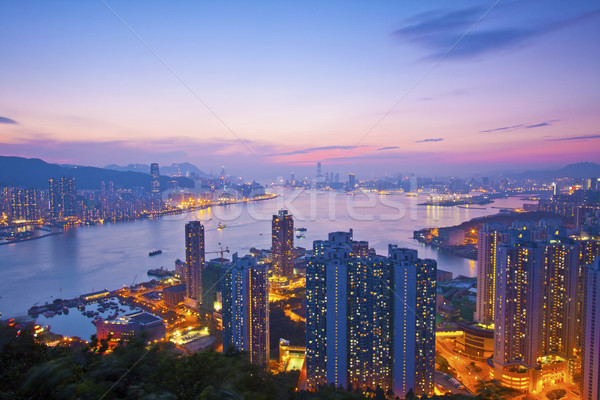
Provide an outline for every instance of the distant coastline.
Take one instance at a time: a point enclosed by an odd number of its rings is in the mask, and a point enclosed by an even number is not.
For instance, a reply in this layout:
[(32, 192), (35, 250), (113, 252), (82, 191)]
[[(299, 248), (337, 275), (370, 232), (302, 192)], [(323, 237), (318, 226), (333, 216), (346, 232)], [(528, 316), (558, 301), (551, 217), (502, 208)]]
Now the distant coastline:
[[(156, 214), (146, 215), (134, 218), (130, 218), (112, 221), (107, 219), (107, 222), (129, 222), (141, 219), (152, 219), (159, 218), (166, 216), (182, 214), (211, 207), (224, 206), (243, 203), (259, 202), (260, 201), (270, 200), (278, 197), (278, 194), (273, 193), (266, 196), (258, 197), (249, 199), (245, 199), (222, 202), (177, 210), (169, 210), (164, 212), (160, 212)], [(46, 237), (64, 233), (64, 231), (53, 232), (37, 236), (33, 236), (25, 238), (15, 239), (8, 241), (1, 242), (0, 245), (5, 245), (40, 239)], [(74, 227), (79, 226), (84, 224), (77, 224), (72, 226)]]

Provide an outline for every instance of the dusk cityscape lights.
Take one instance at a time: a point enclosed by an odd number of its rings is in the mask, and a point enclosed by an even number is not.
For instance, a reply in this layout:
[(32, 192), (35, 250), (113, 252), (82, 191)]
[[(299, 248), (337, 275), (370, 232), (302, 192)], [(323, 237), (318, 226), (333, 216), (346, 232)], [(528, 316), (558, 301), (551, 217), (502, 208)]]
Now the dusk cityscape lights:
[(6, 2), (0, 6), (0, 167), (0, 397), (40, 399), (316, 399), (600, 400), (600, 6), (593, 2), (528, 1), (334, 2), (102, 2)]

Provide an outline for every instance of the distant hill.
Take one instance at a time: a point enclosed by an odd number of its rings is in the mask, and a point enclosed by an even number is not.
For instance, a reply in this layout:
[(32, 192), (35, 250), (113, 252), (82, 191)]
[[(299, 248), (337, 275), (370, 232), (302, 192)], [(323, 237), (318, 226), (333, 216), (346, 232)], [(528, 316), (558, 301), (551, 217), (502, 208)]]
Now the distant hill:
[[(48, 190), (48, 179), (64, 176), (73, 176), (76, 180), (76, 185), (78, 189), (96, 190), (100, 188), (102, 180), (107, 184), (111, 181), (118, 187), (126, 188), (143, 187), (149, 190), (151, 177), (148, 173), (136, 172), (123, 172), (102, 168), (82, 166), (64, 166), (48, 163), (40, 159), (31, 159), (19, 157), (0, 156), (0, 186), (18, 186)], [(160, 177), (161, 188), (166, 188), (169, 181), (175, 179), (181, 187), (194, 187), (194, 182), (189, 178), (172, 178), (165, 176)]]
[[(159, 165), (160, 174), (172, 177), (175, 176), (186, 176), (188, 172), (191, 174), (195, 174), (199, 177), (208, 177), (209, 175), (202, 171), (194, 165), (190, 163), (185, 162), (183, 163), (174, 163), (169, 166)], [(130, 164), (126, 166), (120, 166), (115, 164), (111, 164), (106, 166), (103, 168), (120, 171), (135, 172), (140, 172), (149, 174), (150, 170), (150, 165), (146, 164)]]
[(540, 179), (567, 178), (589, 178), (600, 177), (600, 164), (589, 162), (583, 162), (571, 164), (557, 170), (531, 171), (527, 171), (519, 174), (519, 177), (527, 178), (527, 177)]

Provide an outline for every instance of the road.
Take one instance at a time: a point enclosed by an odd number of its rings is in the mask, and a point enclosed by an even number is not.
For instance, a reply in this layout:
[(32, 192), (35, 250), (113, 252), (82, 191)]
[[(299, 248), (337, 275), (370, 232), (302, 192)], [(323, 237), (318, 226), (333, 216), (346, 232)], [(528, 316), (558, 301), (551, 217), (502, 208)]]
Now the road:
[(444, 357), (455, 371), (457, 379), (462, 382), (471, 393), (476, 393), (477, 382), (489, 380), (489, 376), (490, 368), (485, 363), (475, 362), (475, 365), (482, 370), (478, 372), (471, 371), (473, 367), (470, 365), (473, 360), (467, 358), (455, 352), (450, 348), (451, 344), (446, 342), (448, 339), (436, 339), (436, 349), (442, 357)]
[(447, 380), (443, 378), (443, 374), (441, 372), (437, 371), (436, 370), (434, 378), (434, 381), (437, 386), (442, 387), (444, 392), (446, 392), (450, 391), (454, 394), (456, 394), (471, 395), (471, 394), (468, 390), (464, 389), (459, 389), (457, 388), (451, 383)]

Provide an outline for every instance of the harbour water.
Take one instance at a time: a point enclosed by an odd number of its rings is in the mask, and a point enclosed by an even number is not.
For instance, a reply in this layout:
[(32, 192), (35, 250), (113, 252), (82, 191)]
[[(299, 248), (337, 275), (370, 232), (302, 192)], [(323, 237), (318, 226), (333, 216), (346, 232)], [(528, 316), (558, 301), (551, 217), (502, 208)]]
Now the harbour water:
[[(353, 228), (355, 240), (366, 240), (381, 254), (386, 254), (388, 243), (395, 243), (401, 246), (418, 249), (420, 258), (431, 258), (438, 261), (438, 268), (467, 276), (475, 276), (476, 262), (453, 255), (441, 253), (412, 239), (413, 231), (428, 227), (438, 227), (456, 225), (473, 218), (498, 213), (498, 207), (520, 207), (523, 201), (518, 198), (500, 199), (489, 205), (470, 208), (422, 206), (416, 205), (426, 200), (426, 195), (408, 197), (403, 194), (380, 195), (372, 194), (346, 195), (342, 193), (309, 191), (285, 191), (277, 198), (272, 200), (218, 207), (157, 219), (78, 227), (59, 235), (0, 246), (0, 310), (4, 319), (25, 314), (30, 306), (50, 302), (58, 298), (67, 299), (104, 288), (115, 289), (148, 280), (147, 269), (162, 267), (173, 269), (175, 259), (185, 259), (184, 224), (191, 220), (201, 220), (205, 224), (206, 252), (219, 250), (221, 246), (241, 255), (246, 254), (250, 248), (268, 249), (271, 245), (271, 217), (279, 208), (287, 208), (295, 217), (295, 227), (306, 227), (305, 238), (295, 240), (295, 246), (311, 248), (313, 240), (326, 239), (328, 232)], [(94, 327), (85, 318), (86, 330), (71, 329), (66, 320), (50, 321), (53, 332), (69, 335), (84, 335)], [(153, 257), (147, 256), (151, 249), (161, 249), (163, 253)], [(219, 254), (207, 254), (207, 259), (218, 258)], [(218, 223), (226, 225), (225, 229), (218, 229)]]

